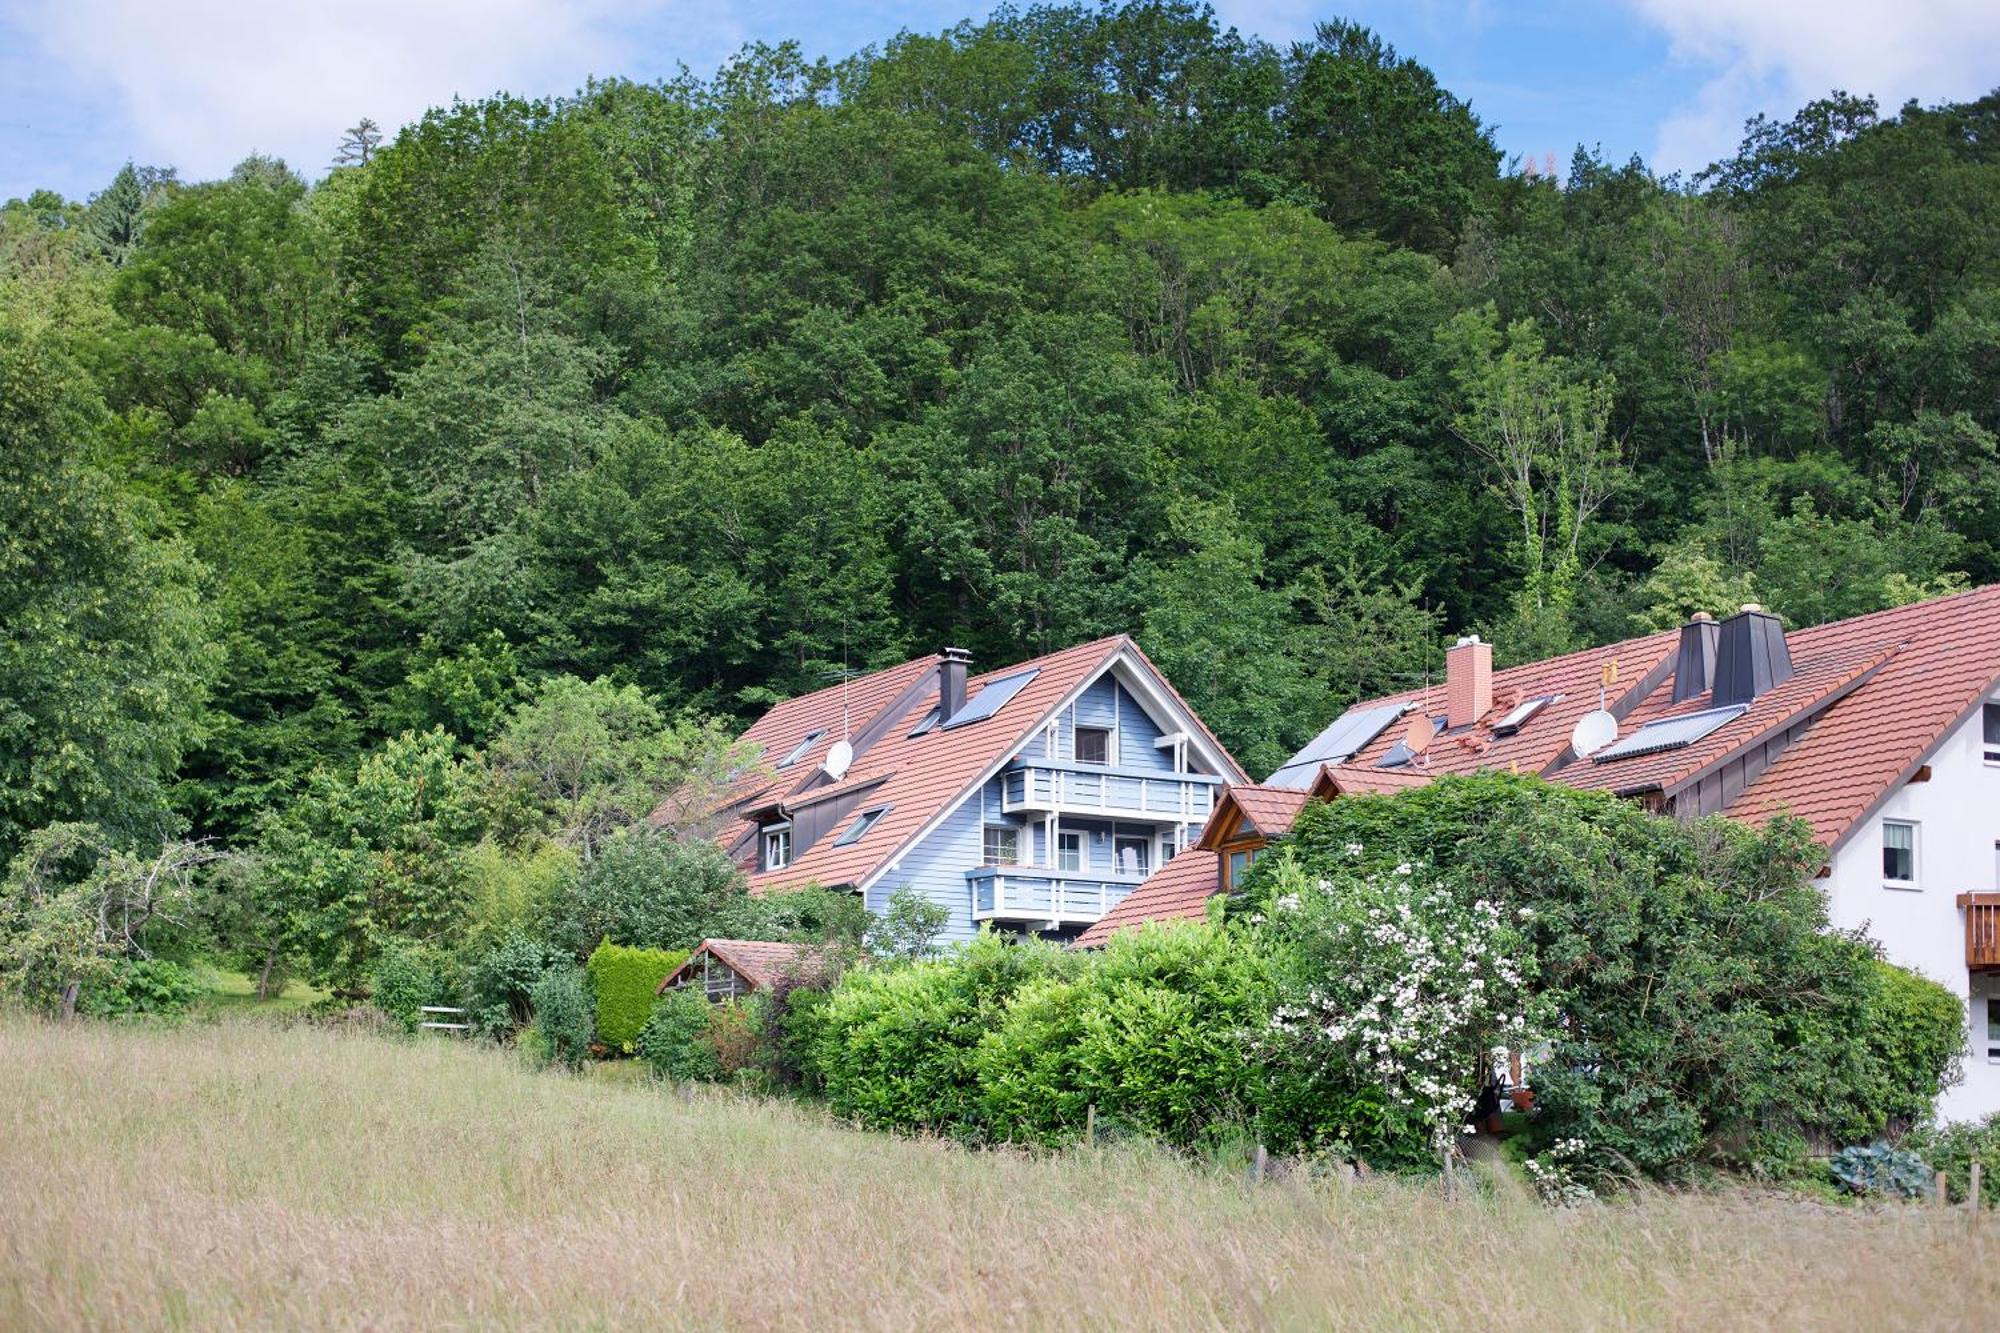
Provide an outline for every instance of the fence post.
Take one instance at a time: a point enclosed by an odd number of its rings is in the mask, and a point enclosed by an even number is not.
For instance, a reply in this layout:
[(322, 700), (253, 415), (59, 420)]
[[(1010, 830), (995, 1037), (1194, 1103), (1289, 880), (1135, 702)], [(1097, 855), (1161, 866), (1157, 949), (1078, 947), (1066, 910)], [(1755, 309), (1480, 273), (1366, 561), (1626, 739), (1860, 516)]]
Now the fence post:
[(1252, 1159), (1252, 1182), (1260, 1183), (1265, 1179), (1268, 1163), (1268, 1154), (1266, 1146), (1260, 1142), (1255, 1146)]
[(1087, 1105), (1086, 1120), (1086, 1146), (1094, 1149), (1095, 1143), (1095, 1126), (1097, 1110), (1094, 1102)]
[(1947, 1173), (1941, 1170), (1935, 1174), (1935, 1202), (1941, 1206), (1948, 1204)]
[(1979, 1211), (1981, 1203), (1982, 1175), (1982, 1163), (1976, 1159), (1971, 1162), (1969, 1170), (1968, 1209), (1975, 1214)]

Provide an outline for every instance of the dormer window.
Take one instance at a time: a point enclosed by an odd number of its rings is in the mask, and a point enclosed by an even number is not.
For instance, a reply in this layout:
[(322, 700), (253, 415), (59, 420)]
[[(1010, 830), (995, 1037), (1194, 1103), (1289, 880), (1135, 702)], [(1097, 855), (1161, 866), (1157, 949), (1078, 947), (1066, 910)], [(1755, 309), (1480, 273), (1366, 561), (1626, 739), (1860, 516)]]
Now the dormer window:
[(792, 832), (790, 823), (765, 826), (762, 832), (762, 844), (763, 850), (761, 868), (767, 871), (782, 869), (791, 864)]
[(808, 733), (787, 756), (775, 766), (780, 769), (788, 768), (797, 764), (826, 733), (823, 728)]
[(1078, 726), (1075, 730), (1074, 747), (1075, 761), (1080, 764), (1108, 765), (1110, 761), (1111, 733), (1107, 727)]

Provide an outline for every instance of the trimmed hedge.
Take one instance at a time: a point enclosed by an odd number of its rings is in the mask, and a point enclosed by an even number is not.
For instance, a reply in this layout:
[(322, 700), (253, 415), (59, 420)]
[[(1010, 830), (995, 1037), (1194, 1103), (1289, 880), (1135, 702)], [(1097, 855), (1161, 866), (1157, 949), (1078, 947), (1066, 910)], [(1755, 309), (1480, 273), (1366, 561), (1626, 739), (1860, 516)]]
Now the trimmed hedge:
[(690, 951), (633, 948), (617, 945), (605, 939), (590, 956), (585, 968), (589, 986), (595, 999), (597, 1038), (605, 1047), (630, 1055), (653, 1010), (660, 983), (686, 960)]

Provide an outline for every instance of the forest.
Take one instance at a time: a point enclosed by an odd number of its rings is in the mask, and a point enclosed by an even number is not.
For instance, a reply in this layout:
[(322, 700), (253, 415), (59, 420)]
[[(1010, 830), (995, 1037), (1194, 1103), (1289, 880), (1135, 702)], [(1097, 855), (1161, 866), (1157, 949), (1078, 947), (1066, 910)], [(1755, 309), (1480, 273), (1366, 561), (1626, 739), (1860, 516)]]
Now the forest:
[[(39, 192), (0, 207), (0, 860), (8, 866), (4, 969), (27, 992), (39, 958), (130, 957), (160, 886), (200, 871), (213, 891), (199, 930), (332, 981), (356, 975), (389, 937), (461, 942), (468, 898), (561, 881), (773, 700), (956, 642), (985, 669), (1102, 634), (1131, 632), (1253, 774), (1265, 772), (1352, 700), (1422, 680), (1453, 633), (1478, 630), (1511, 662), (1610, 641), (1753, 598), (1805, 626), (2000, 577), (2000, 100), (1888, 109), (1845, 91), (1747, 127), (1736, 155), (1686, 179), (1580, 148), (1566, 165), (1505, 160), (1474, 108), (1363, 27), (1337, 22), (1284, 49), (1234, 32), (1189, 0), (1006, 9), (935, 35), (902, 33), (838, 62), (753, 45), (711, 76), (452, 102), (391, 133), (358, 116), (327, 170), (252, 156), (219, 181), (133, 162), (86, 200)], [(49, 903), (75, 892), (99, 910), (50, 916)]]

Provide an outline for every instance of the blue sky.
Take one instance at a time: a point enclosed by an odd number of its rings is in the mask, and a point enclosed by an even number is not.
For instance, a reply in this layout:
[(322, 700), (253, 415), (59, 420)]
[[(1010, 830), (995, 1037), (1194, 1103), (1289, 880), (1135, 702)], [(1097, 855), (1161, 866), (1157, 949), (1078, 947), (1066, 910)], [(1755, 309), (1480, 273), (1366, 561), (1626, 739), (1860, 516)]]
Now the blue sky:
[[(698, 0), (0, 0), (0, 200), (44, 186), (81, 198), (102, 187), (125, 159), (178, 166), (188, 180), (219, 175), (252, 149), (281, 155), (311, 177), (325, 171), (340, 130), (365, 114), (392, 128), (456, 94), (569, 92), (591, 73), (657, 79), (684, 64), (704, 75), (746, 40), (796, 38), (812, 53), (839, 56), (905, 28), (930, 32), (991, 7), (970, 1), (836, 4), (765, 0), (725, 5)], [(1404, 0), (1313, 4), (1302, 0), (1216, 0), (1223, 21), (1280, 43), (1308, 36), (1315, 22), (1341, 14), (1366, 23), (1431, 68), (1491, 124), (1508, 153), (1566, 160), (1576, 144), (1598, 145), (1617, 160), (1637, 152), (1663, 170), (1694, 170), (1733, 148), (1745, 117), (1759, 111), (1780, 115), (1834, 87), (1876, 94), (1887, 105), (1974, 97), (2000, 83), (2000, 0), (1602, 0)]]

